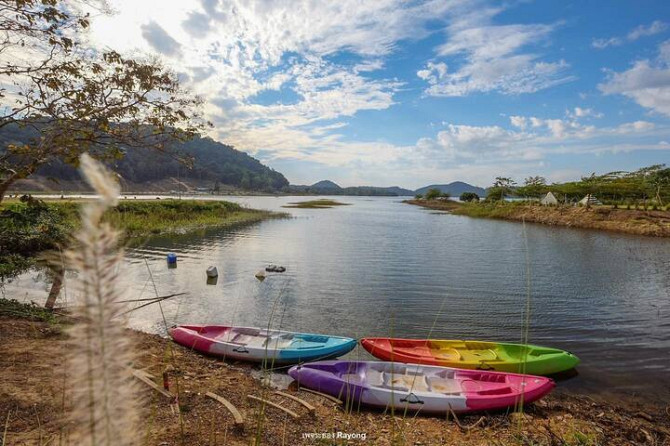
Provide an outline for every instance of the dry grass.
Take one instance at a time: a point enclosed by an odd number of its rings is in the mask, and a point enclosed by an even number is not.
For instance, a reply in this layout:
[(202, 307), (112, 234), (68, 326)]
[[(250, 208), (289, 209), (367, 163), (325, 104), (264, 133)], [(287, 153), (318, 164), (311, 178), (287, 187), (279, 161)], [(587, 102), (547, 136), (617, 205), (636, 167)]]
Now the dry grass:
[(519, 202), (512, 203), (504, 202), (461, 203), (440, 201), (410, 200), (406, 203), (434, 209), (448, 211), (454, 214), (480, 218), (489, 218), (529, 222), (550, 225), (602, 230), (649, 236), (664, 237), (670, 237), (670, 211), (651, 211), (617, 209), (607, 206), (594, 206), (590, 208), (569, 206), (544, 206)]

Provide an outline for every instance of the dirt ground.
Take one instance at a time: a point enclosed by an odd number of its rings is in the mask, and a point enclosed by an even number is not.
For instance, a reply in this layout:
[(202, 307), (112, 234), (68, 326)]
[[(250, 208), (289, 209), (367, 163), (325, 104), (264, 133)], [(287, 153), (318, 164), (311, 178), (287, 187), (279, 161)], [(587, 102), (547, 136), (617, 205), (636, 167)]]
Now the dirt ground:
[[(321, 397), (290, 387), (286, 392), (299, 397), (316, 408), (312, 416), (307, 409), (291, 399), (274, 394), (275, 389), (262, 385), (258, 368), (241, 363), (229, 363), (199, 355), (160, 337), (128, 330), (128, 334), (136, 341), (137, 360), (133, 367), (150, 373), (161, 387), (163, 371), (168, 371), (171, 391), (179, 396), (177, 403), (138, 381), (137, 391), (143, 398), (141, 427), (144, 440), (141, 444), (162, 446), (181, 445), (319, 445), (342, 444), (402, 445), (670, 445), (670, 408), (651, 408), (627, 402), (625, 407), (579, 395), (551, 395), (538, 403), (526, 407), (524, 413), (485, 413), (460, 417), (456, 420), (430, 416), (393, 414), (361, 408), (346, 408)], [(4, 427), (4, 445), (54, 445), (67, 444), (69, 425), (67, 419), (69, 400), (66, 390), (67, 366), (64, 360), (67, 338), (59, 325), (0, 316), (0, 422)], [(226, 398), (238, 408), (244, 418), (244, 428), (235, 428), (231, 414), (219, 403), (206, 395), (209, 391)], [(295, 419), (273, 407), (260, 405), (248, 399), (247, 395), (263, 397), (295, 412), (299, 417)], [(337, 437), (352, 436), (348, 441)]]

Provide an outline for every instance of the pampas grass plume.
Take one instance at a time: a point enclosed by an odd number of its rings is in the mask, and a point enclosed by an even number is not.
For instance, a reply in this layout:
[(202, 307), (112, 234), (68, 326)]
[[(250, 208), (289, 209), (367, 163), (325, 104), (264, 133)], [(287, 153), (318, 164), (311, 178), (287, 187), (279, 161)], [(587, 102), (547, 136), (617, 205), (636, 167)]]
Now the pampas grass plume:
[(72, 345), (69, 366), (73, 396), (73, 408), (72, 415), (75, 428), (71, 438), (73, 444), (97, 446), (106, 445), (129, 445), (138, 443), (137, 414), (138, 403), (131, 375), (128, 368), (132, 360), (132, 347), (124, 330), (125, 322), (123, 315), (125, 308), (117, 302), (123, 296), (117, 280), (123, 252), (119, 249), (119, 233), (101, 220), (105, 210), (117, 203), (119, 187), (112, 176), (103, 166), (85, 153), (81, 158), (82, 173), (99, 196), (95, 201), (85, 204), (82, 210), (82, 229), (75, 237), (75, 246), (67, 252), (66, 258), (69, 268), (77, 271), (76, 288), (78, 301), (74, 311), (78, 321), (71, 330)]

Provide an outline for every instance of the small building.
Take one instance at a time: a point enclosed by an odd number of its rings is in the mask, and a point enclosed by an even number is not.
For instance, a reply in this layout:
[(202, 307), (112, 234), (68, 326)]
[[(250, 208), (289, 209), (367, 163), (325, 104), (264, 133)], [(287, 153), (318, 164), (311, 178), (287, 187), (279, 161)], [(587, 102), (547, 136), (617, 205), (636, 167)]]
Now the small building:
[(583, 199), (578, 202), (579, 205), (583, 206), (602, 205), (602, 203), (595, 196), (591, 194), (587, 194)]
[(554, 206), (558, 205), (558, 201), (556, 197), (554, 196), (552, 192), (548, 192), (545, 197), (543, 197), (540, 201), (542, 205), (547, 206)]

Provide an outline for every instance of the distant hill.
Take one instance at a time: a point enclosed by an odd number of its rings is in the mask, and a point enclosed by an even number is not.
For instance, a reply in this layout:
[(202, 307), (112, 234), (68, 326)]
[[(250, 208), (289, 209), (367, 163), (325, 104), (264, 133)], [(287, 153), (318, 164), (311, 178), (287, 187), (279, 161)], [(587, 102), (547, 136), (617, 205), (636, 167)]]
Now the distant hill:
[(310, 188), (315, 189), (321, 189), (325, 190), (328, 189), (341, 190), (342, 188), (337, 184), (329, 180), (322, 180), (309, 186)]
[(471, 185), (467, 183), (458, 181), (447, 184), (436, 184), (423, 187), (418, 189), (413, 192), (416, 194), (425, 194), (428, 190), (433, 189), (439, 189), (441, 192), (446, 193), (453, 197), (457, 197), (466, 192), (473, 192), (482, 197), (486, 196), (486, 190), (483, 188)]
[[(165, 153), (141, 148), (122, 148), (125, 154), (120, 160), (108, 163), (111, 168), (119, 175), (124, 191), (163, 191), (176, 190), (185, 191), (198, 189), (205, 191), (210, 190), (229, 191), (237, 189), (265, 192), (279, 192), (288, 187), (289, 182), (282, 174), (264, 165), (256, 159), (245, 153), (207, 137), (198, 137), (183, 143), (173, 143)], [(87, 190), (77, 170), (60, 161), (54, 161), (40, 168), (35, 175), (16, 185), (24, 190)], [(0, 155), (8, 144), (25, 143), (35, 137), (36, 133), (14, 126), (6, 126), (0, 130)], [(175, 159), (175, 155), (192, 158), (193, 164), (190, 168)]]
[(337, 184), (329, 180), (323, 180), (308, 186), (306, 185), (291, 185), (288, 189), (289, 193), (328, 195), (374, 196), (409, 196), (413, 195), (413, 191), (395, 186), (393, 187), (379, 187), (367, 186), (349, 187), (343, 188)]

